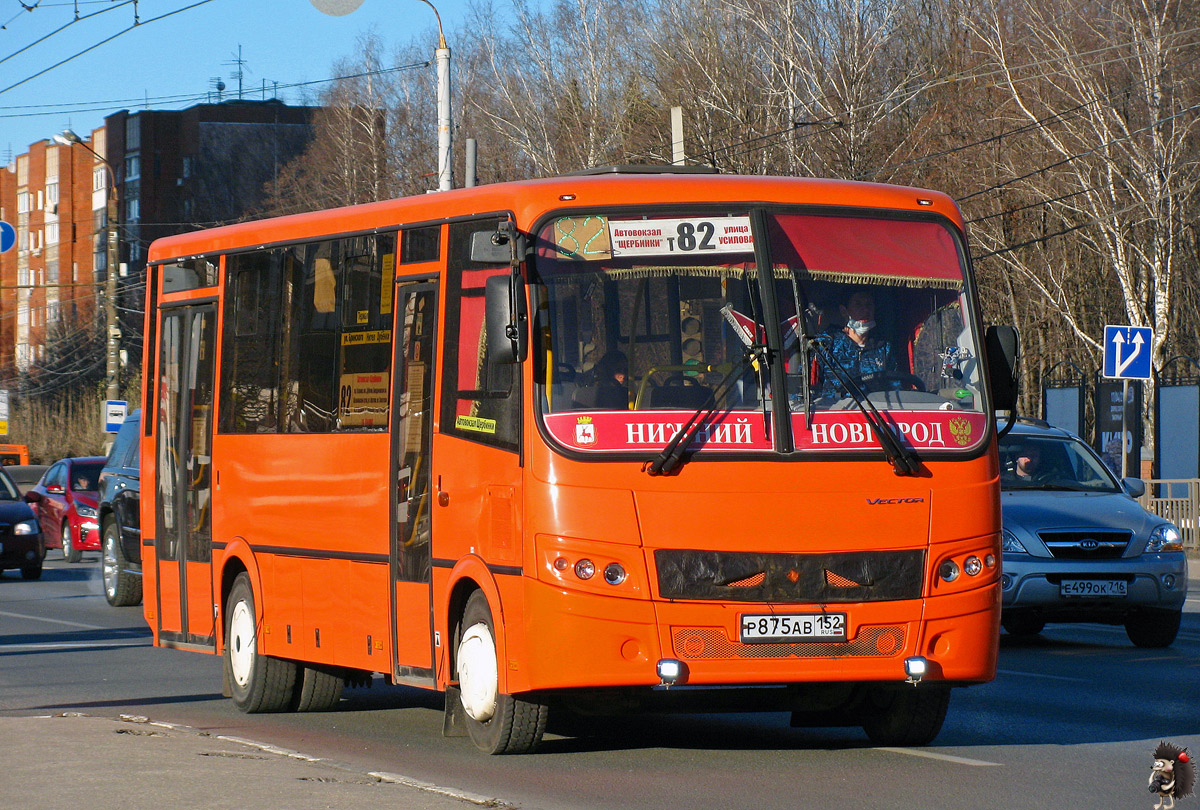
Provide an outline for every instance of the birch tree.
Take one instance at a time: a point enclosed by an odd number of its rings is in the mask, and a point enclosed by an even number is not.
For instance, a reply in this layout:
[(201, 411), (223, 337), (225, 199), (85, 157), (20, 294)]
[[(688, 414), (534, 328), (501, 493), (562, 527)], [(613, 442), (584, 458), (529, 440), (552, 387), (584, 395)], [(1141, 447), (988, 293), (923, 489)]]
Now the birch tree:
[[(975, 32), (996, 66), (998, 83), (1007, 94), (1012, 114), (1029, 126), (1031, 148), (1008, 166), (1010, 177), (999, 185), (1023, 191), (1051, 221), (1045, 236), (1066, 236), (1115, 282), (1119, 297), (1107, 314), (1129, 324), (1154, 328), (1152, 363), (1160, 367), (1175, 324), (1171, 308), (1179, 282), (1179, 256), (1189, 217), (1184, 213), (1200, 179), (1194, 148), (1200, 106), (1186, 67), (1197, 58), (1195, 33), (1180, 26), (1181, 0), (1118, 0), (1108, 3), (1069, 3), (1064, 0), (1019, 0), (1007, 6), (994, 6), (974, 24)], [(1081, 302), (1068, 272), (1054, 263), (1050, 238), (1037, 237), (1015, 248), (1002, 229), (990, 225), (975, 232), (1002, 265), (1050, 303), (1081, 342), (1099, 353), (1101, 336), (1080, 315)]]

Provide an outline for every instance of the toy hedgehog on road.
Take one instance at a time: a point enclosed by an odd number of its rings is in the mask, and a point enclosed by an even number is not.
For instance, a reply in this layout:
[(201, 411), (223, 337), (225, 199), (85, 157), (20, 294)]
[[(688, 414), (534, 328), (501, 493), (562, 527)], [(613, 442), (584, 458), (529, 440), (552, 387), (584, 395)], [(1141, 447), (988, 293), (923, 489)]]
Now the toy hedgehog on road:
[(1153, 810), (1172, 810), (1176, 798), (1185, 798), (1193, 794), (1196, 776), (1196, 769), (1186, 748), (1182, 748), (1162, 740), (1154, 752), (1154, 762), (1149, 782), (1149, 792), (1157, 794), (1158, 800)]

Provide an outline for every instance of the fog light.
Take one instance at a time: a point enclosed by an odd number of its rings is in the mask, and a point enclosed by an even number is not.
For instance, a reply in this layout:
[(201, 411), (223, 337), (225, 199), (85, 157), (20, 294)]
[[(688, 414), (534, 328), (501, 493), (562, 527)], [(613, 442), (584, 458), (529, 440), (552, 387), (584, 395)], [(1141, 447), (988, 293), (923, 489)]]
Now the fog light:
[(581, 559), (574, 565), (574, 570), (577, 577), (583, 580), (587, 580), (593, 577), (595, 573), (595, 565), (590, 559)]
[(1162, 576), (1162, 581), (1164, 588), (1169, 590), (1174, 589), (1176, 582), (1176, 577), (1172, 574), (1166, 574)]
[(657, 673), (663, 685), (669, 686), (679, 682), (683, 678), (687, 668), (683, 662), (675, 659), (662, 659), (657, 662)]
[(618, 563), (611, 563), (605, 567), (603, 574), (605, 581), (609, 584), (614, 586), (619, 585), (626, 579), (627, 574), (623, 567)]
[(982, 562), (977, 556), (971, 555), (965, 561), (964, 566), (964, 570), (967, 575), (972, 577), (978, 575), (982, 570)]
[(553, 562), (553, 567), (558, 571), (565, 571), (569, 566), (569, 561), (564, 557), (557, 557)]
[(985, 558), (985, 565), (987, 568), (991, 568), (995, 567), (996, 561), (995, 555), (989, 553)]
[(957, 564), (952, 560), (945, 560), (939, 567), (939, 575), (945, 582), (952, 582), (958, 578), (960, 570)]
[(915, 685), (921, 681), (927, 671), (928, 665), (928, 661), (924, 657), (918, 656), (905, 658), (904, 666), (907, 677), (907, 681)]
[(1006, 574), (1001, 574), (1001, 584), (1002, 590), (1007, 590), (1011, 588), (1013, 584), (1013, 579), (1010, 575)]

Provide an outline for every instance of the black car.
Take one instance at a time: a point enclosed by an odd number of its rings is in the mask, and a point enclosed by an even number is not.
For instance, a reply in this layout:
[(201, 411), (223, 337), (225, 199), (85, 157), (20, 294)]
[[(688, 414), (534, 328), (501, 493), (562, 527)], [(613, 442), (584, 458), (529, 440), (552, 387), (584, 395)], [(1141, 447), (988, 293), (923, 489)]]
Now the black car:
[(30, 506), (22, 498), (17, 486), (0, 466), (0, 574), (6, 569), (18, 568), (25, 580), (35, 580), (41, 578), (45, 553), (45, 548), (40, 526)]
[(101, 529), (104, 592), (108, 601), (113, 606), (137, 605), (142, 599), (141, 541), (139, 507), (140, 503), (140, 442), (141, 410), (135, 410), (126, 418), (119, 431), (99, 477), (98, 519)]

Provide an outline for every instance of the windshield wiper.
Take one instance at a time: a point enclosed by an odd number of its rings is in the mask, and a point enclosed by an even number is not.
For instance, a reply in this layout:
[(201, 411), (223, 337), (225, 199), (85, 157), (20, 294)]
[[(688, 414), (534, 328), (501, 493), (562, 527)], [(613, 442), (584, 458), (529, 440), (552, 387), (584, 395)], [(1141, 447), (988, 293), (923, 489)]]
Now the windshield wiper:
[[(875, 434), (886, 457), (893, 467), (895, 474), (902, 476), (915, 476), (920, 472), (921, 461), (915, 452), (909, 448), (848, 373), (833, 359), (817, 337), (809, 337), (806, 342), (828, 370), (832, 372), (846, 389)], [(811, 429), (811, 420), (805, 424)]]
[(716, 411), (731, 387), (752, 364), (762, 367), (765, 363), (766, 347), (755, 344), (746, 348), (742, 362), (727, 373), (710, 395), (710, 399), (706, 400), (679, 429), (658, 455), (643, 464), (643, 471), (652, 476), (672, 474), (681, 464), (686, 450), (697, 430), (708, 422)]

